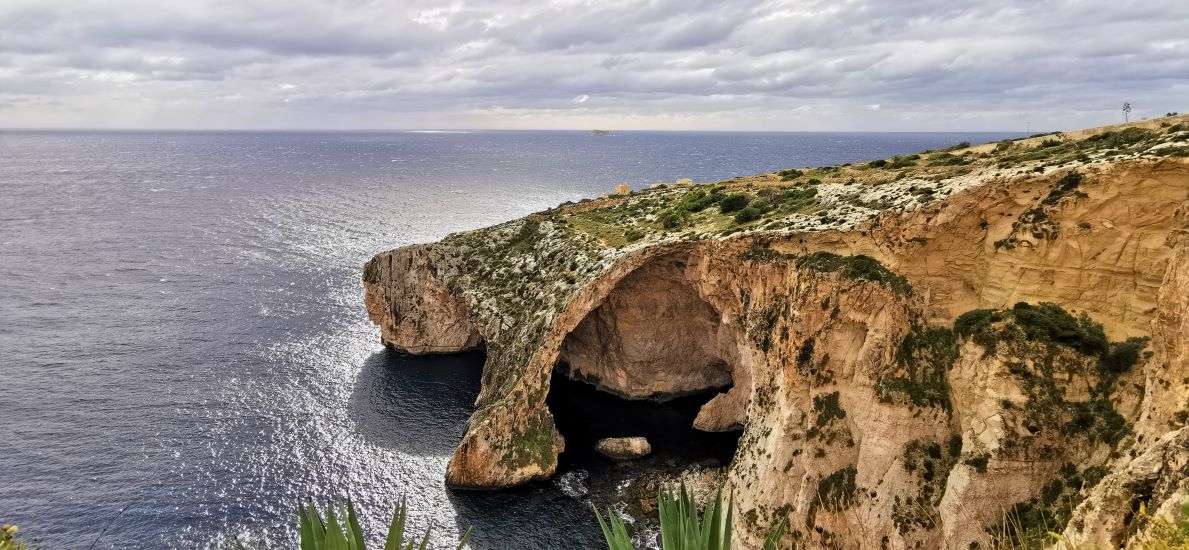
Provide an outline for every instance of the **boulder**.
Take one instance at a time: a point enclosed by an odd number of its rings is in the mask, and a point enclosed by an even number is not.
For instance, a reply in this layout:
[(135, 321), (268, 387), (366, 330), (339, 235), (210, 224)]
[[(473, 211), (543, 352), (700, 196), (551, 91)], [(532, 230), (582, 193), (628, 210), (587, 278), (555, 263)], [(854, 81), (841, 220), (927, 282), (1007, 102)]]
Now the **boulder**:
[(604, 456), (613, 460), (629, 460), (641, 458), (651, 453), (651, 446), (647, 439), (643, 437), (622, 437), (618, 438), (606, 438), (598, 441), (594, 449)]

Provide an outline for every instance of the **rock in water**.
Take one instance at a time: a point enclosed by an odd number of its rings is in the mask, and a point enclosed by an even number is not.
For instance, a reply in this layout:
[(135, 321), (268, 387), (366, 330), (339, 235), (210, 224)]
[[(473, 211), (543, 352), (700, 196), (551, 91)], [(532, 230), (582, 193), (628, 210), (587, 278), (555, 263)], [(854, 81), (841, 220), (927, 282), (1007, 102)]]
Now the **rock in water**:
[(643, 437), (622, 437), (618, 438), (606, 438), (598, 441), (595, 448), (597, 452), (613, 460), (629, 460), (641, 458), (651, 453), (651, 446), (647, 439)]

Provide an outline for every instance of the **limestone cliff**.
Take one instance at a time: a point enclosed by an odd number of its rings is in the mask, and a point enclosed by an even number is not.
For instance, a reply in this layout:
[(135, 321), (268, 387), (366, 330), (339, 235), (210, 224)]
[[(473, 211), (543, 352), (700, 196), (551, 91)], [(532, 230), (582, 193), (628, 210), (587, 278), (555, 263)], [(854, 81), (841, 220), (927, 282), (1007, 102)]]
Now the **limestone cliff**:
[(1135, 532), (1133, 509), (1138, 502), (1167, 512), (1188, 496), (1186, 425), (1189, 405), (1189, 126), (1184, 116), (1100, 129), (926, 152), (863, 164), (797, 169), (701, 185), (675, 185), (566, 205), (516, 221), (378, 255), (363, 269), (367, 308), (386, 344), (411, 353), (440, 353), (485, 347), (488, 355), (476, 411), (446, 473), (448, 484), (468, 488), (508, 487), (552, 475), (564, 446), (545, 401), (554, 369), (627, 398), (662, 398), (712, 389), (726, 389), (703, 407), (694, 425), (701, 430), (743, 430), (726, 482), (736, 498), (739, 548), (749, 548), (781, 519), (791, 522), (784, 544), (800, 547), (966, 548), (1011, 538), (1045, 544), (1045, 531), (1062, 531), (1077, 544), (1118, 545)]

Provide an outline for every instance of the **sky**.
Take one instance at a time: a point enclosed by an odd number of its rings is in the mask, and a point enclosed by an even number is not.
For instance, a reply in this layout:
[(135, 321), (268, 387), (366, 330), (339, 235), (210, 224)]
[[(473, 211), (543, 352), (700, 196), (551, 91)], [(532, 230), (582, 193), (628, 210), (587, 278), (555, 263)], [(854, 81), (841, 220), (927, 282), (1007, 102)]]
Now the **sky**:
[(1122, 103), (1132, 104), (1132, 119), (1189, 110), (1189, 0), (795, 0), (551, 0), (438, 2), (405, 0), (0, 0), (0, 128), (385, 129), (575, 129), (773, 131), (1048, 131), (1122, 122)]

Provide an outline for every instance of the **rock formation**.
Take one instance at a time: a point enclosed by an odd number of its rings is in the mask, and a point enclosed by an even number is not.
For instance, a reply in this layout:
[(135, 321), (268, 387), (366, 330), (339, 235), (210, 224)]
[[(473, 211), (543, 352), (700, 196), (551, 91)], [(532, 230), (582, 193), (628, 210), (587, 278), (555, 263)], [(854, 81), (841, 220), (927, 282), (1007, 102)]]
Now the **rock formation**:
[(606, 438), (597, 442), (596, 447), (596, 451), (608, 458), (615, 460), (629, 460), (641, 458), (651, 453), (651, 446), (646, 438), (642, 437), (619, 437), (617, 438)]
[(506, 488), (554, 474), (564, 443), (545, 402), (554, 368), (622, 397), (659, 399), (713, 389), (724, 390), (702, 407), (694, 426), (703, 430), (744, 430), (725, 482), (736, 497), (739, 548), (752, 548), (778, 521), (790, 521), (784, 544), (801, 548), (987, 548), (1006, 538), (1051, 544), (1045, 531), (1063, 531), (1070, 544), (1116, 546), (1137, 533), (1136, 506), (1172, 514), (1189, 495), (1189, 444), (1184, 430), (1189, 406), (1189, 117), (1176, 117), (1112, 127), (934, 151), (863, 164), (788, 170), (711, 184), (662, 187), (563, 206), (515, 221), (377, 255), (363, 270), (367, 308), (387, 345), (412, 353), (441, 353), (484, 347), (488, 354), (476, 410), (446, 472), (449, 485), (465, 488)]

